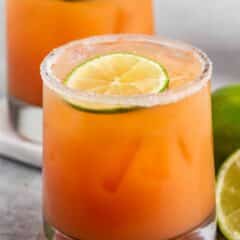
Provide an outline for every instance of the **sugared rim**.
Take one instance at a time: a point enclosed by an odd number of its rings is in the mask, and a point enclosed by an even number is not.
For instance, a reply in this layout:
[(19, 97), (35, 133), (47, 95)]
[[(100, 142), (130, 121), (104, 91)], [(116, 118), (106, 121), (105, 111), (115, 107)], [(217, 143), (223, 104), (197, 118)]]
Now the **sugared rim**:
[[(53, 50), (46, 56), (41, 65), (40, 70), (43, 81), (48, 87), (62, 96), (80, 101), (104, 104), (115, 105), (135, 106), (144, 107), (148, 107), (156, 105), (167, 104), (178, 101), (197, 92), (203, 88), (211, 78), (212, 72), (212, 63), (206, 54), (200, 50), (190, 45), (177, 41), (166, 39), (161, 37), (133, 34), (116, 34), (112, 35), (106, 35), (93, 37), (80, 40), (73, 41), (58, 48)], [(168, 90), (160, 94), (145, 94), (130, 96), (116, 96), (99, 94), (83, 91), (71, 89), (65, 86), (53, 73), (51, 67), (59, 56), (64, 52), (66, 48), (81, 44), (88, 45), (100, 43), (108, 43), (125, 39), (129, 41), (148, 43), (165, 45), (165, 46), (177, 49), (181, 49), (187, 51), (192, 51), (199, 60), (202, 66), (201, 74), (194, 80), (178, 88), (174, 89)]]

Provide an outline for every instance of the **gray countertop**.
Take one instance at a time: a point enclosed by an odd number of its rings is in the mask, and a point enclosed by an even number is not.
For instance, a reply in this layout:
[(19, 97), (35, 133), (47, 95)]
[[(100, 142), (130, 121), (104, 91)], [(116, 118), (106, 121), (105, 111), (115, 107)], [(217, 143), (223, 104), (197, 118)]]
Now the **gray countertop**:
[(0, 240), (40, 240), (41, 224), (41, 171), (15, 162), (0, 158), (0, 231)]

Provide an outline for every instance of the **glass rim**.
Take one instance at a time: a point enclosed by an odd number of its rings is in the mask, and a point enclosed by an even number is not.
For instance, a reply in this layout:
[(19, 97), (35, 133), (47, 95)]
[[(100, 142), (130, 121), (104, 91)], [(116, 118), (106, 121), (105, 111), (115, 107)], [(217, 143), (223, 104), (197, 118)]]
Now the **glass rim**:
[[(211, 78), (212, 74), (212, 63), (208, 56), (201, 50), (192, 46), (192, 45), (179, 41), (167, 39), (163, 37), (138, 34), (114, 34), (110, 35), (103, 35), (72, 41), (57, 48), (51, 51), (43, 60), (40, 67), (40, 73), (44, 83), (50, 89), (64, 97), (74, 99), (77, 101), (81, 101), (95, 103), (111, 105), (120, 105), (131, 106), (148, 107), (156, 105), (161, 105), (176, 102), (196, 93), (202, 89), (208, 82)], [(146, 43), (158, 44), (179, 50), (192, 51), (199, 61), (202, 68), (198, 77), (178, 88), (168, 90), (159, 94), (143, 94), (127, 96), (111, 95), (107, 95), (84, 91), (71, 89), (66, 86), (56, 77), (51, 68), (57, 59), (67, 48), (76, 46), (80, 44), (88, 45), (100, 43), (108, 43), (120, 40), (132, 41)]]

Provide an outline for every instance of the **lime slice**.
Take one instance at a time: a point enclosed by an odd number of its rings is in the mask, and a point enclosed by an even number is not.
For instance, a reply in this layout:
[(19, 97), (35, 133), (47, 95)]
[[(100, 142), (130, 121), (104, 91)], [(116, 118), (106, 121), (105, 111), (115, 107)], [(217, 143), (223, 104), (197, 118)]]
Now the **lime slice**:
[[(77, 66), (68, 76), (64, 82), (69, 88), (98, 94), (117, 96), (127, 96), (145, 94), (158, 93), (167, 88), (169, 80), (166, 70), (159, 63), (147, 58), (129, 53), (113, 53), (111, 54), (99, 56)], [(89, 111), (100, 112), (116, 111), (129, 109), (129, 106), (111, 105), (93, 103), (79, 102), (74, 101), (71, 99), (67, 99), (70, 104), (78, 108)]]
[(225, 237), (230, 240), (240, 240), (240, 149), (238, 151), (228, 158), (228, 159), (223, 165), (220, 170), (218, 177), (217, 186), (217, 216), (220, 228)]

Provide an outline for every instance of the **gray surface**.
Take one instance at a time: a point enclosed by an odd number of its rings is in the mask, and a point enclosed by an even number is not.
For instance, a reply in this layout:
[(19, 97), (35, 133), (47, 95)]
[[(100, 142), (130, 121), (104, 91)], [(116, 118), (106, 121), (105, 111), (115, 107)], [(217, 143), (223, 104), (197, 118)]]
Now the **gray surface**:
[(41, 176), (40, 171), (35, 170), (19, 164), (5, 160), (0, 158), (0, 220), (0, 240), (36, 240), (40, 239), (41, 225), (41, 206), (40, 202), (41, 198), (40, 196), (41, 188)]

